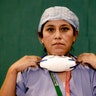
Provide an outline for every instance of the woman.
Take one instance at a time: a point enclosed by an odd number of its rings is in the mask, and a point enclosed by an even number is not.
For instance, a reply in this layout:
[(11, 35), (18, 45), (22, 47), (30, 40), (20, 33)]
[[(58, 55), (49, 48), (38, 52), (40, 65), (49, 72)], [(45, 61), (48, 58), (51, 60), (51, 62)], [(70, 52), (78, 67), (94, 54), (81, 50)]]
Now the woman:
[[(38, 96), (66, 96), (94, 96), (96, 95), (95, 86), (96, 88), (96, 83), (95, 79), (96, 75), (95, 71), (87, 66), (85, 66), (85, 67), (79, 64), (78, 65), (74, 70), (70, 71), (57, 72), (53, 72), (53, 77), (51, 76), (50, 77), (50, 72), (47, 70), (39, 68), (30, 68), (22, 73), (20, 73), (18, 74), (16, 92), (17, 96), (21, 96), (19, 95), (25, 96), (23, 95), (30, 96), (28, 95), (36, 96), (40, 95)], [(75, 59), (76, 59), (74, 56), (70, 55), (69, 51), (70, 51), (71, 48), (73, 43), (75, 42), (78, 35), (79, 27), (79, 22), (77, 16), (71, 11), (65, 7), (60, 7), (56, 6), (58, 7), (52, 7), (45, 10), (41, 18), (38, 30), (39, 38), (41, 42), (44, 46), (47, 52), (47, 55), (55, 55), (62, 56), (62, 55), (71, 57)], [(54, 77), (55, 78), (55, 82), (58, 82), (58, 88), (61, 88), (55, 91), (56, 86), (52, 81), (52, 79)], [(58, 90), (59, 90), (59, 94), (58, 91)], [(69, 85), (70, 83), (70, 87)]]
[[(9, 70), (3, 86), (2, 85), (1, 91), (3, 88), (3, 90), (1, 93), (4, 94), (0, 96), (7, 96), (6, 92), (8, 92), (8, 87), (4, 87), (9, 85), (9, 89), (13, 88), (12, 89), (9, 93), (10, 93), (10, 96), (16, 96), (14, 95), (21, 96), (96, 96), (96, 82), (95, 77), (96, 79), (96, 74), (95, 70), (94, 70), (88, 66), (84, 66), (80, 64), (77, 65), (75, 69), (71, 71), (55, 72), (49, 72), (48, 70), (44, 69), (41, 68), (36, 65), (39, 61), (40, 63), (41, 58), (37, 56), (25, 56), (14, 64), (13, 64)], [(74, 42), (75, 42), (78, 35), (79, 27), (79, 23), (78, 18), (72, 11), (65, 7), (57, 6), (55, 7), (51, 7), (45, 10), (41, 18), (39, 26), (38, 31), (39, 38), (41, 42), (46, 50), (47, 55), (55, 55), (62, 56), (62, 55), (70, 57), (76, 60), (76, 58), (72, 55), (69, 53), (71, 49)], [(85, 61), (81, 58), (83, 57), (81, 55), (80, 58), (77, 59), (80, 61)], [(16, 77), (17, 79), (16, 89), (15, 91), (15, 87)], [(53, 81), (51, 80), (54, 80), (56, 84), (56, 87)], [(12, 82), (8, 82), (12, 79), (13, 78)], [(4, 88), (5, 89), (5, 95), (4, 93)], [(18, 77), (17, 75), (18, 72)]]

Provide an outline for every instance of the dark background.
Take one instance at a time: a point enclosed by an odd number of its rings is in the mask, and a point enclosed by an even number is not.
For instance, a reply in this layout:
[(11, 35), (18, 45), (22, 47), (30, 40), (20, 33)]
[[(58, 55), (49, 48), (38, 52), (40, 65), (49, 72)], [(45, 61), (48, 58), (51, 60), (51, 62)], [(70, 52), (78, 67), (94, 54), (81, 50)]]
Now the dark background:
[(40, 17), (45, 8), (47, 8), (51, 6), (57, 6), (55, 5), (65, 6), (72, 10), (73, 11), (77, 14), (80, 20), (80, 29), (79, 36), (75, 44), (74, 45), (74, 50), (72, 50), (72, 53), (78, 56), (80, 53), (85, 52), (91, 52), (96, 53), (96, 23), (95, 25), (96, 19), (96, 0), (0, 0), (0, 86), (1, 86), (6, 75), (6, 73), (9, 67), (17, 60), (25, 55), (35, 55), (42, 56), (44, 52), (43, 51), (42, 46), (37, 38), (37, 30)]

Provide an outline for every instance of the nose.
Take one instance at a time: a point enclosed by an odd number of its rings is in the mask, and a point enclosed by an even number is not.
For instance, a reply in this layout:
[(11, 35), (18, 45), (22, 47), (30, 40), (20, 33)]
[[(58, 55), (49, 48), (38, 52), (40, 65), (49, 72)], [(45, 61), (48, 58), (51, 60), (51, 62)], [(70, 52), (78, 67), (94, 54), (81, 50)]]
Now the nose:
[(62, 35), (61, 35), (60, 31), (56, 31), (55, 34), (54, 38), (57, 39), (61, 39)]

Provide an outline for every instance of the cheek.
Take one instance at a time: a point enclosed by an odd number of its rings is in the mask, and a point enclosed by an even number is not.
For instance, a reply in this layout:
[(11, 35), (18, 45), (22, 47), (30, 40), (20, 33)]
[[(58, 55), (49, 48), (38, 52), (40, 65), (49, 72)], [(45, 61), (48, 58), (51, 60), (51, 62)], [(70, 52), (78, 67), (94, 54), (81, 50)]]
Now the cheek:
[(52, 36), (46, 35), (44, 35), (42, 39), (42, 43), (43, 43), (45, 47), (50, 45), (52, 40)]
[(70, 34), (66, 35), (65, 34), (64, 39), (65, 41), (67, 46), (70, 47), (71, 47), (74, 41), (75, 41), (74, 37), (75, 38), (73, 35), (72, 33), (72, 35)]
[(68, 34), (64, 36), (65, 40), (69, 42), (69, 41), (73, 41), (74, 36), (70, 34)]

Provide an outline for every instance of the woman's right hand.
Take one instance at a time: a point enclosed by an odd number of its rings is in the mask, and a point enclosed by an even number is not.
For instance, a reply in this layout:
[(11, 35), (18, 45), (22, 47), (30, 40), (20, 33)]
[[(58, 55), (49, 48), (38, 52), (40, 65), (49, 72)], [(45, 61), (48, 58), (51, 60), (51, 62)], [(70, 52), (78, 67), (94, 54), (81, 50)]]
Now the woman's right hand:
[(16, 96), (16, 84), (17, 76), (18, 72), (22, 72), (23, 71), (29, 67), (37, 67), (38, 66), (37, 63), (40, 62), (41, 58), (37, 56), (25, 56), (23, 57), (19, 60), (14, 63), (15, 64), (12, 64), (8, 71), (5, 79), (0, 91), (0, 96)]
[(15, 73), (21, 72), (28, 68), (29, 67), (37, 67), (38, 66), (37, 63), (40, 62), (41, 58), (42, 57), (36, 56), (25, 56), (23, 57), (17, 61), (13, 64), (11, 66), (9, 69), (9, 70), (13, 71), (17, 72)]

